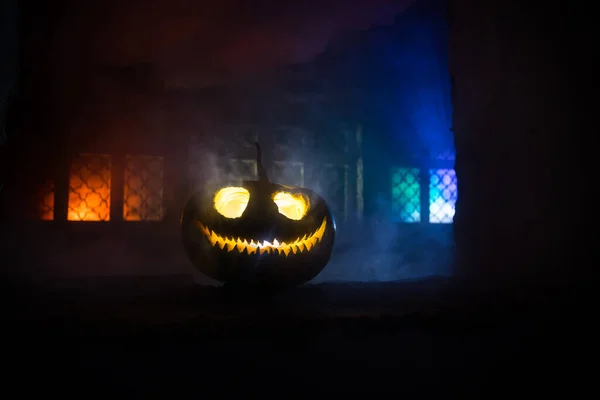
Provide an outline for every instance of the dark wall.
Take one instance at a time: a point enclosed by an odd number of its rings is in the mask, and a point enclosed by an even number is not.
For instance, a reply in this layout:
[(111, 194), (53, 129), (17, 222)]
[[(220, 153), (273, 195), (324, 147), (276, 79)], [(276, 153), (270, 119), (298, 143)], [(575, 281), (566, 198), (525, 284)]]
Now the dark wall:
[(3, 1), (0, 7), (0, 55), (2, 62), (0, 65), (0, 121), (3, 121), (3, 113), (5, 106), (5, 102), (13, 86), (16, 82), (17, 72), (18, 44), (17, 22), (18, 18), (18, 11), (16, 1)]
[[(27, 0), (5, 2), (10, 11), (2, 15), (10, 21), (1, 27), (7, 31), (1, 40), (15, 40), (14, 55), (6, 58), (5, 68), (18, 68), (18, 75), (12, 96), (6, 112), (6, 131), (9, 139), (4, 147), (4, 152), (0, 160), (5, 178), (6, 190), (0, 215), (14, 215), (25, 213), (31, 206), (28, 202), (36, 184), (42, 182), (52, 175), (54, 166), (60, 158), (59, 151), (61, 147), (58, 138), (61, 131), (62, 121), (59, 104), (62, 100), (63, 87), (56, 78), (56, 66), (54, 61), (56, 54), (56, 34), (62, 2), (32, 2)], [(4, 71), (3, 80), (10, 77)]]
[(456, 168), (459, 185), (459, 196), (455, 220), (455, 235), (458, 253), (457, 268), (461, 275), (479, 280), (510, 283), (521, 282), (525, 279), (565, 281), (569, 278), (581, 278), (583, 270), (576, 260), (583, 235), (581, 228), (587, 220), (580, 152), (580, 133), (590, 129), (584, 127), (586, 117), (584, 92), (590, 87), (592, 48), (587, 24), (574, 4), (558, 6), (546, 5), (528, 9), (523, 1), (504, 1), (452, 0), (450, 6), (450, 68), (454, 84), (453, 103), (454, 107), (453, 124), (457, 153)]
[[(317, 62), (328, 69), (327, 81), (332, 83), (331, 93), (339, 94), (338, 105), (347, 120), (360, 120), (364, 127), (363, 152), (365, 171), (365, 213), (370, 214), (381, 212), (381, 199), (391, 200), (390, 171), (391, 167), (406, 166), (428, 168), (439, 154), (449, 154), (453, 157), (454, 149), (451, 128), (450, 76), (448, 70), (448, 33), (446, 9), (447, 0), (420, 0), (396, 18), (392, 25), (355, 33), (338, 44), (332, 44)], [(447, 167), (451, 168), (454, 160), (450, 160)]]

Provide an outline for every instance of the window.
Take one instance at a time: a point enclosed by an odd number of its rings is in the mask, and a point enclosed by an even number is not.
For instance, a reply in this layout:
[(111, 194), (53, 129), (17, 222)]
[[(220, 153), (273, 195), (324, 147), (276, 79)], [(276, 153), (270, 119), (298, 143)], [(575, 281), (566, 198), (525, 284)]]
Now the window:
[(304, 164), (300, 162), (290, 162), (276, 161), (273, 166), (272, 173), (270, 178), (272, 181), (286, 185), (304, 187)]
[(429, 210), (430, 216), (429, 218), (431, 223), (452, 223), (455, 212), (455, 205), (457, 197), (457, 181), (454, 169), (433, 169), (429, 171), (430, 177), (430, 191)]
[(109, 155), (87, 154), (80, 154), (73, 159), (70, 170), (69, 189), (68, 210), (67, 219), (70, 221), (110, 221), (110, 198), (111, 176), (111, 159)]
[(215, 181), (220, 181), (226, 177), (223, 173), (225, 169), (221, 165), (219, 156), (210, 150), (210, 146), (197, 136), (191, 136), (187, 154), (188, 178), (194, 187), (203, 187), (206, 182)]
[(394, 168), (392, 171), (392, 206), (393, 220), (397, 222), (413, 223), (421, 221), (419, 169), (415, 168)]
[(258, 175), (257, 168), (256, 160), (236, 159), (230, 159), (228, 165), (229, 169), (228, 172), (228, 180), (230, 185), (239, 185), (244, 180), (256, 180)]
[(363, 162), (362, 157), (359, 157), (357, 161), (357, 169), (356, 167), (357, 175), (357, 179), (356, 183), (357, 187), (357, 218), (361, 221), (363, 216), (364, 210), (364, 199), (363, 194), (364, 190), (363, 169)]
[(48, 180), (43, 184), (39, 186), (37, 194), (38, 195), (37, 202), (37, 215), (40, 220), (46, 221), (50, 221), (54, 220), (54, 202), (55, 186), (53, 180)]
[(349, 173), (347, 165), (343, 165), (325, 164), (322, 170), (319, 181), (319, 186), (320, 190), (331, 207), (335, 218), (339, 221), (344, 221), (347, 219), (348, 201), (348, 185)]
[(128, 155), (125, 160), (124, 179), (123, 216), (123, 220), (128, 221), (158, 221), (162, 220), (164, 215), (163, 194), (164, 170), (164, 162), (163, 157), (157, 156), (138, 156)]

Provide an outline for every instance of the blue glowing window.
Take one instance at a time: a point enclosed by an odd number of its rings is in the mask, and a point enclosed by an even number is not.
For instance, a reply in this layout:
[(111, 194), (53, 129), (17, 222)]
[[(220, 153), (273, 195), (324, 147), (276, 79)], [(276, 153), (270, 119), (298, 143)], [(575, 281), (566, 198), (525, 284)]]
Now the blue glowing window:
[(393, 220), (396, 221), (410, 223), (419, 222), (421, 217), (420, 200), (419, 169), (415, 168), (394, 168), (392, 171), (392, 206)]
[(429, 218), (431, 223), (452, 223), (455, 212), (455, 205), (458, 193), (457, 188), (457, 181), (454, 169), (433, 169), (429, 171), (430, 175)]

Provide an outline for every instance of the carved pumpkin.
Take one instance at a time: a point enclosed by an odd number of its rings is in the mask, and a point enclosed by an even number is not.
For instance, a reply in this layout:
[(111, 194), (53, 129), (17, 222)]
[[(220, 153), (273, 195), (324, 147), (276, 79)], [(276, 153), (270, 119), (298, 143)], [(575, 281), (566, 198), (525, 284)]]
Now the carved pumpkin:
[(188, 256), (196, 268), (208, 276), (222, 282), (240, 285), (278, 287), (299, 285), (312, 279), (325, 267), (330, 258), (335, 236), (335, 224), (329, 208), (324, 199), (312, 191), (304, 188), (281, 185), (270, 182), (261, 162), (260, 148), (257, 143), (257, 161), (259, 181), (245, 181), (238, 187), (222, 187), (214, 193), (197, 193), (190, 198), (186, 205), (181, 218), (182, 239)]

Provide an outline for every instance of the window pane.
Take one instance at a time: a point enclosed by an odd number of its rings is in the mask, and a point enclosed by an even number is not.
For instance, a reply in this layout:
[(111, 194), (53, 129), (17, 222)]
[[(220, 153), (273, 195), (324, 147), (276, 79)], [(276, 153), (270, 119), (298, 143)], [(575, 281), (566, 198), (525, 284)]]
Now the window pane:
[(273, 181), (277, 183), (286, 185), (304, 187), (304, 164), (300, 162), (290, 162), (276, 161), (273, 166), (272, 171), (270, 178)]
[(38, 187), (37, 210), (38, 219), (46, 221), (50, 221), (54, 220), (54, 208), (55, 186), (53, 180), (49, 180)]
[(420, 201), (419, 168), (394, 168), (392, 171), (392, 213), (394, 221), (410, 223), (419, 222), (421, 218)]
[(163, 192), (164, 188), (163, 184), (164, 180), (164, 162), (163, 157), (155, 156), (130, 156), (126, 156), (124, 174), (124, 190), (123, 219), (126, 221), (159, 221), (163, 219), (164, 215)]
[(80, 154), (73, 159), (70, 170), (68, 212), (67, 219), (70, 221), (109, 221), (110, 217), (110, 196), (111, 174), (111, 159), (109, 155), (86, 154)]
[(455, 205), (457, 197), (457, 181), (454, 169), (438, 169), (436, 170), (430, 170), (430, 199), (429, 203), (430, 223), (452, 223), (455, 212)]
[(257, 171), (257, 167), (256, 160), (236, 159), (230, 159), (229, 162), (228, 180), (231, 185), (236, 185), (241, 184), (241, 181), (246, 180), (256, 180), (258, 175)]
[(345, 221), (347, 217), (348, 187), (348, 165), (341, 165), (325, 164), (322, 169), (318, 183), (319, 190), (317, 190), (326, 200), (330, 207), (337, 221)]

